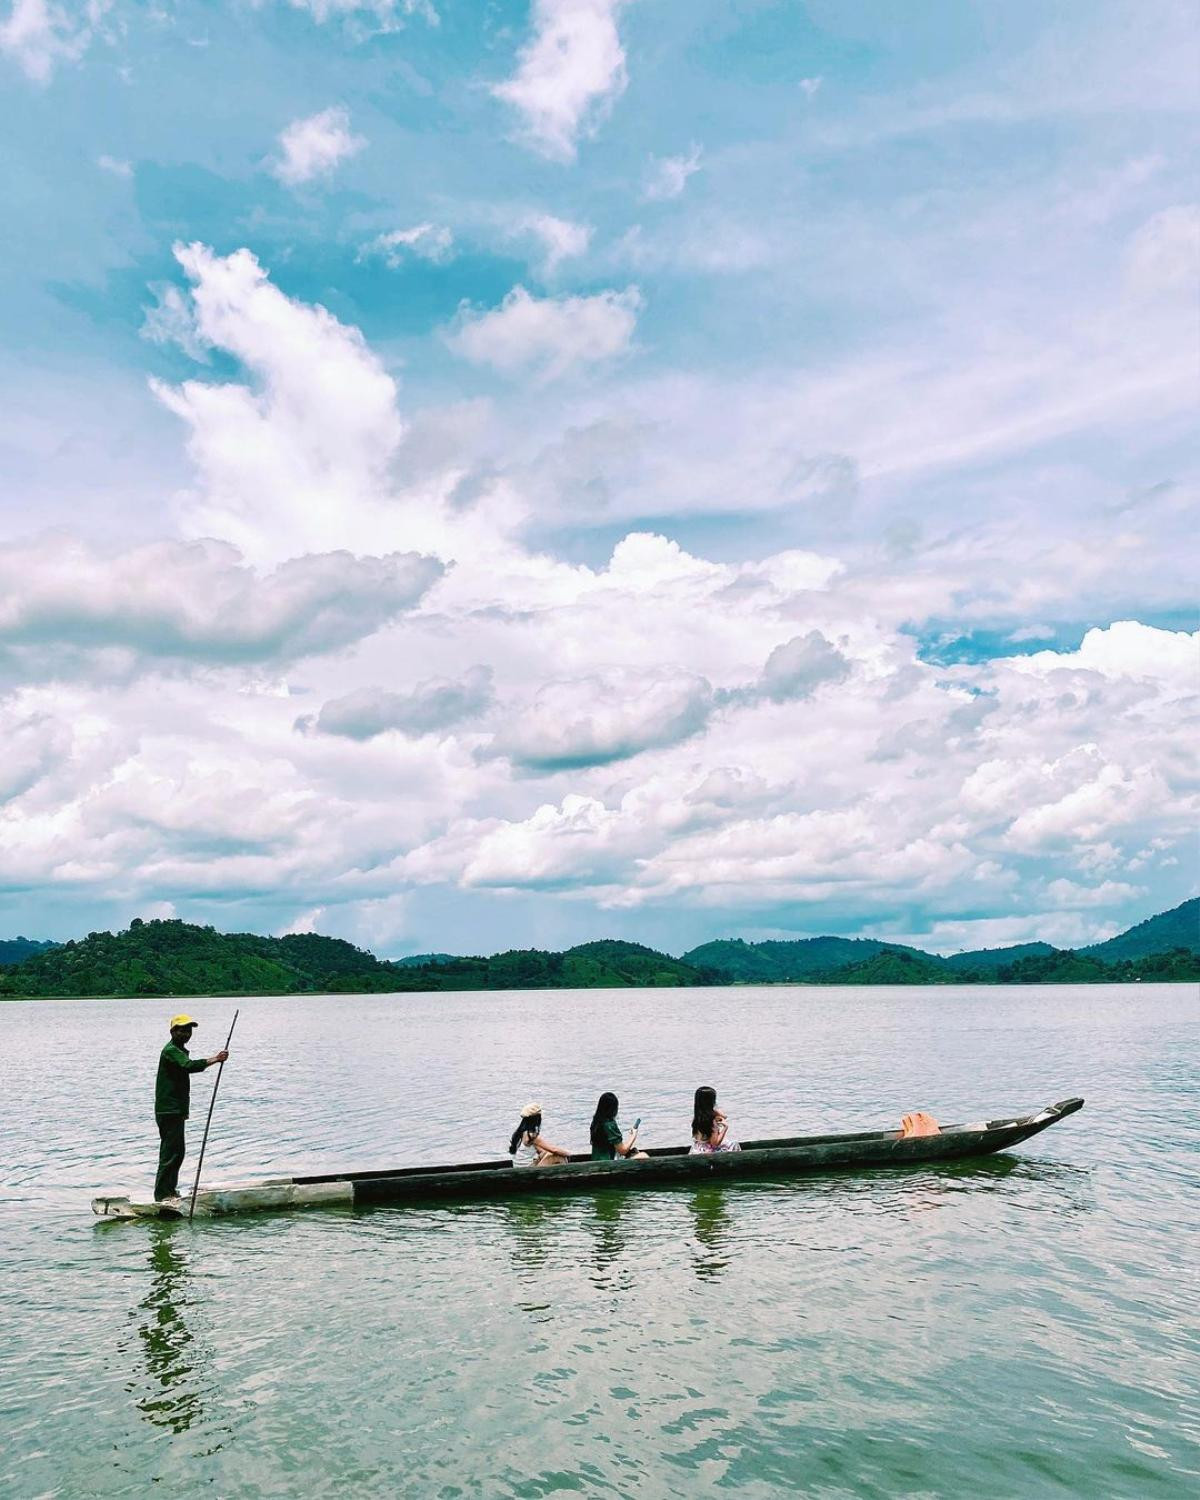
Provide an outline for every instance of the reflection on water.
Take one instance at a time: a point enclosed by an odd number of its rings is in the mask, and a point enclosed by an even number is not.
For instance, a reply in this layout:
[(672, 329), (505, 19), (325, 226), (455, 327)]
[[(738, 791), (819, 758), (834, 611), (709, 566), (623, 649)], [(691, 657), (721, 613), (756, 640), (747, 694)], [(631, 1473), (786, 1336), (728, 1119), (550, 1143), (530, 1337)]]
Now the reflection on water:
[(513, 1259), (516, 1267), (527, 1271), (544, 1269), (550, 1262), (553, 1250), (555, 1220), (561, 1216), (564, 1206), (562, 1200), (530, 1194), (518, 1199), (505, 1200), (497, 1205), (506, 1229), (514, 1241)]
[(589, 1278), (596, 1287), (608, 1290), (626, 1290), (636, 1283), (632, 1266), (620, 1264), (627, 1247), (626, 1218), (635, 1195), (618, 1189), (602, 1188), (593, 1192), (585, 1217), (592, 1241), (592, 1271)]
[(730, 1255), (729, 1237), (730, 1225), (726, 1190), (724, 1186), (706, 1185), (689, 1192), (688, 1207), (692, 1216), (697, 1247), (693, 1254), (693, 1266), (699, 1280), (716, 1280), (729, 1263)]
[[(248, 999), (239, 1080), (223, 1094), (212, 1181), (368, 1162), (474, 1160), (493, 1150), (496, 1080), (550, 1095), (565, 1139), (585, 1139), (597, 1077), (621, 1077), (623, 1093), (685, 1137), (688, 1087), (721, 1057), (721, 1077), (737, 1078), (738, 1122), (758, 1138), (884, 1123), (915, 1097), (951, 1118), (994, 1118), (1078, 1091), (1089, 1110), (1000, 1158), (897, 1170), (536, 1194), (511, 1202), (416, 1203), (187, 1224), (91, 1226), (90, 1191), (145, 1182), (146, 1069), (109, 1069), (98, 1087), (91, 1055), (74, 1044), (88, 1016), (102, 1017), (107, 1050), (152, 1059), (162, 1011), (156, 1002), (33, 1002), (0, 1006), (0, 1323), (0, 1496), (73, 1495), (498, 1495), (985, 1496), (1001, 1500), (1080, 1494), (1190, 1500), (1200, 1492), (1195, 1280), (1182, 1260), (1194, 1218), (1198, 1011), (1194, 992), (1086, 987), (1033, 993), (728, 991), (717, 1008), (683, 990), (634, 993), (638, 1027), (610, 991), (555, 997), (555, 1026), (528, 1028), (541, 993), (498, 1008), (494, 996)], [(410, 1120), (438, 1120), (438, 1130), (400, 1129), (397, 1100)]]
[[(1003, 1155), (957, 1163), (913, 1174), (920, 1178), (926, 1206), (936, 1206), (938, 1201), (962, 1194), (977, 1195), (1003, 1191), (1018, 1202), (1061, 1215), (1084, 1214), (1095, 1209), (1092, 1170), (1062, 1163)], [(1037, 1194), (1025, 1194), (1024, 1188), (1037, 1187)]]
[(138, 1320), (137, 1341), (144, 1363), (144, 1382), (137, 1378), (127, 1387), (131, 1392), (146, 1387), (134, 1404), (151, 1424), (182, 1434), (201, 1416), (204, 1387), (200, 1372), (208, 1362), (208, 1353), (187, 1320), (190, 1273), (180, 1224), (151, 1222), (144, 1227), (149, 1239), (149, 1285), (131, 1316)]

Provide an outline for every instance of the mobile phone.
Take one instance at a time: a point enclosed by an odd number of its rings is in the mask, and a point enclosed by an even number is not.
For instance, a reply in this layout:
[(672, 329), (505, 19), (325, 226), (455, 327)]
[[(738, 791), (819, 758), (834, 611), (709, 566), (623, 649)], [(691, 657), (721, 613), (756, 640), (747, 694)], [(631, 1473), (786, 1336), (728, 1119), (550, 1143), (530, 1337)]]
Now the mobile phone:
[(642, 1122), (641, 1117), (637, 1117), (635, 1121), (633, 1128), (634, 1132), (638, 1130)]

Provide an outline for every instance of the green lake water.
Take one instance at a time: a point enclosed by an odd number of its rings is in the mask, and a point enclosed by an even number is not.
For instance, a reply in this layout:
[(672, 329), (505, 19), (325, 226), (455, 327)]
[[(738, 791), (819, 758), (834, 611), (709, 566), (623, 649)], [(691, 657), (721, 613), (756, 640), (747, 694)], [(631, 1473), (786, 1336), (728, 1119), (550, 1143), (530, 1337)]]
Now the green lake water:
[[(649, 991), (244, 1000), (204, 1171), (208, 1183), (303, 1169), (365, 1168), (499, 1156), (528, 1096), (544, 1101), (548, 1136), (581, 1147), (596, 1094), (611, 1087), (652, 1146), (685, 1140), (693, 1087), (714, 1083), (736, 1134), (747, 1137), (884, 1127), (918, 1106), (948, 1122), (991, 1117), (1082, 1093), (1086, 1109), (1010, 1154), (971, 1165), (628, 1193), (618, 1189), (511, 1203), (324, 1210), (178, 1224), (98, 1224), (88, 1208), (94, 1189), (149, 1190), (157, 1142), (151, 1112), (155, 1062), (172, 1004), (156, 1000), (0, 1003), (0, 1495), (683, 1496), (1191, 1497), (1200, 1492), (1200, 1005), (1192, 988)], [(201, 1052), (222, 1042), (234, 1002), (194, 1001)], [(197, 1147), (212, 1075), (195, 1080), (190, 1149)]]

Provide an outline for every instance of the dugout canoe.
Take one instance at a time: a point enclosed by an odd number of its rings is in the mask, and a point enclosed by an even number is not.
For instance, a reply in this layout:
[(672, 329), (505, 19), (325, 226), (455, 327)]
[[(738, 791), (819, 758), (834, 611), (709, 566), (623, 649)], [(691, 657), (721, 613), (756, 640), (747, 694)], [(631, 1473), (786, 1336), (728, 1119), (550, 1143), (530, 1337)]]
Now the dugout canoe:
[[(759, 1176), (785, 1178), (821, 1171), (893, 1168), (957, 1161), (992, 1154), (1016, 1146), (1083, 1107), (1083, 1098), (1069, 1098), (1030, 1114), (942, 1128), (940, 1135), (904, 1138), (898, 1130), (746, 1141), (740, 1152), (691, 1156), (686, 1146), (651, 1149), (645, 1160), (598, 1162), (576, 1155), (565, 1165), (549, 1168), (514, 1168), (509, 1158), (447, 1166), (395, 1168), (277, 1178), (203, 1189), (197, 1195), (195, 1214), (206, 1217), (244, 1212), (339, 1204), (359, 1207), (420, 1199), (486, 1199), (518, 1196), (526, 1193), (585, 1191), (600, 1186), (643, 1187)], [(102, 1219), (176, 1218), (181, 1215), (165, 1206), (119, 1194), (100, 1194), (92, 1199), (93, 1212)]]

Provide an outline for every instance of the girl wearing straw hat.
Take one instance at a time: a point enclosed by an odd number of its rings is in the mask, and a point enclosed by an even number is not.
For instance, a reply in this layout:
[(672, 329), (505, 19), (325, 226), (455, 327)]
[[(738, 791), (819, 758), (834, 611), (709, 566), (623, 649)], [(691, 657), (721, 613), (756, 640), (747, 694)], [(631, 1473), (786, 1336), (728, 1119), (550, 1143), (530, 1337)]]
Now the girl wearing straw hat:
[(542, 1107), (540, 1103), (530, 1103), (523, 1108), (518, 1126), (512, 1135), (508, 1150), (513, 1159), (513, 1167), (541, 1167), (565, 1164), (569, 1160), (570, 1151), (549, 1142), (541, 1135)]

